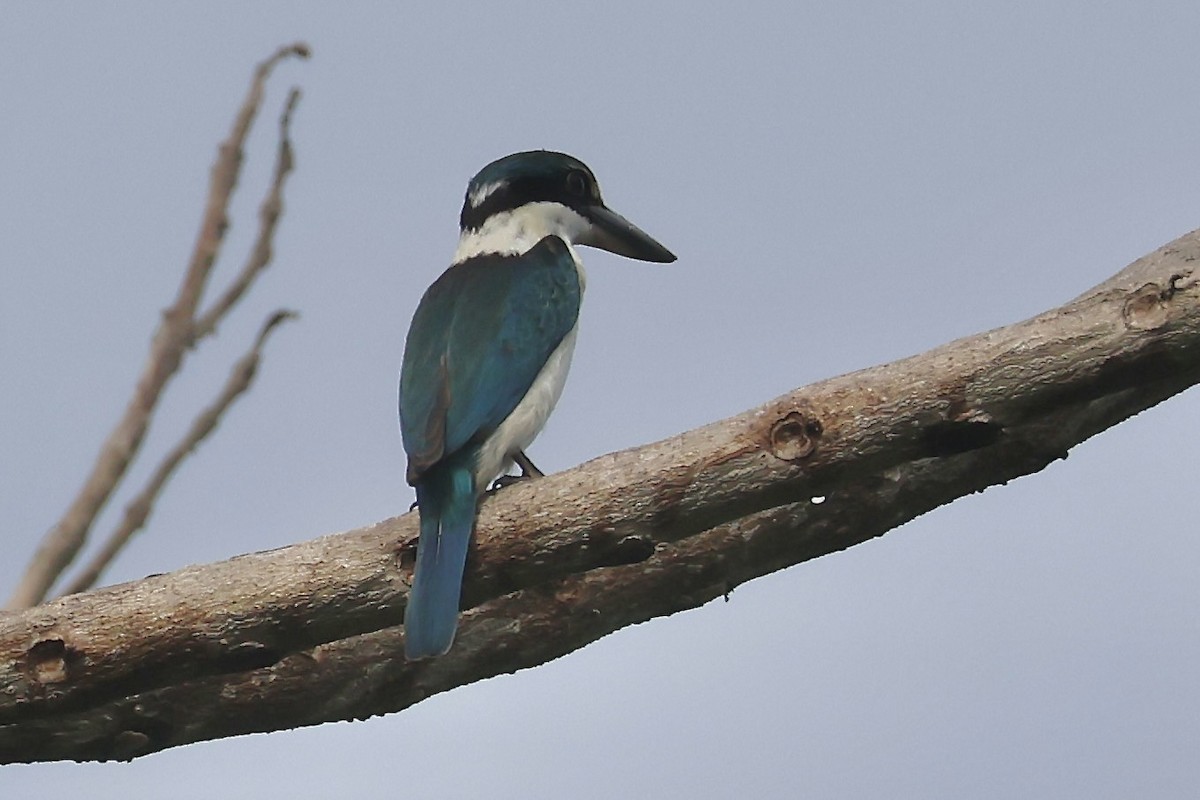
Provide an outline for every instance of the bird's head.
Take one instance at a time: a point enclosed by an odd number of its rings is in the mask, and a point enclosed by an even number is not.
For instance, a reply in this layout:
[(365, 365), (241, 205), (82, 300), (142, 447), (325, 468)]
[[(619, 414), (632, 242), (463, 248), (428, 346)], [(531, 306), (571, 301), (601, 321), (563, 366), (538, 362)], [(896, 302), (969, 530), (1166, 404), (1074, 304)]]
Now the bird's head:
[(548, 235), (558, 235), (570, 244), (588, 245), (638, 260), (663, 263), (675, 261), (675, 256), (654, 239), (604, 204), (596, 177), (584, 163), (564, 153), (540, 150), (512, 154), (486, 165), (469, 183), (460, 218), (462, 236), (455, 261), (483, 253), (521, 253)]

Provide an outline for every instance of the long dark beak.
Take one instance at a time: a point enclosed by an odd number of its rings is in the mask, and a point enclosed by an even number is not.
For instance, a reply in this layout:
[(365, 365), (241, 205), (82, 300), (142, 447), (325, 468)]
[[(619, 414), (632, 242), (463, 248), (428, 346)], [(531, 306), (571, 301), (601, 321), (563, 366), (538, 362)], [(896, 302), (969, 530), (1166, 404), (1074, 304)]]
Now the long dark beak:
[(668, 263), (676, 260), (676, 256), (658, 242), (622, 216), (602, 205), (596, 205), (587, 209), (586, 214), (592, 224), (591, 230), (576, 241), (580, 244), (596, 247), (626, 257), (649, 262)]

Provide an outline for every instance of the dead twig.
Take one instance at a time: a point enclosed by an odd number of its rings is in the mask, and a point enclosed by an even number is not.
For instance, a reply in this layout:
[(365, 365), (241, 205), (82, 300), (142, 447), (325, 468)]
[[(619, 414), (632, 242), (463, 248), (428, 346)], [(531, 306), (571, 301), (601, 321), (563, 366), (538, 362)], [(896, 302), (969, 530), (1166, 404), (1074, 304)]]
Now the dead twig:
[(274, 233), (283, 210), (283, 188), (287, 178), (294, 166), (294, 156), (290, 138), (290, 124), (293, 111), (300, 98), (299, 89), (291, 89), (280, 122), (280, 141), (272, 184), (259, 212), (260, 226), (258, 235), (250, 254), (240, 273), (208, 310), (200, 314), (193, 327), (193, 343), (215, 332), (217, 325), (246, 292), (260, 272), (269, 265), (272, 255), (272, 244)]
[(144, 526), (161, 491), (178, 466), (215, 430), (223, 416), (235, 401), (250, 388), (261, 360), (263, 346), (270, 332), (280, 323), (298, 316), (297, 312), (282, 310), (272, 314), (264, 324), (251, 349), (234, 364), (225, 385), (217, 398), (196, 417), (186, 434), (166, 455), (140, 493), (127, 505), (121, 523), (87, 565), (69, 584), (62, 594), (66, 595), (81, 592), (93, 586), (100, 576), (130, 539)]
[[(228, 227), (228, 205), (239, 176), (245, 141), (262, 102), (267, 78), (278, 62), (292, 56), (304, 58), (310, 53), (306, 45), (296, 44), (282, 48), (259, 66), (228, 138), (222, 143), (211, 174), (208, 198), (197, 241), (175, 301), (164, 313), (152, 340), (149, 357), (120, 420), (107, 438), (83, 486), (58, 522), (47, 532), (5, 607), (13, 610), (41, 603), (55, 582), (78, 555), (95, 520), (120, 483), (140, 447), (164, 389), (178, 371), (188, 348), (195, 342), (196, 312)], [(296, 99), (290, 97), (285, 122)], [(273, 232), (274, 220), (267, 226), (264, 219), (264, 227)], [(290, 145), (286, 161), (290, 164)]]

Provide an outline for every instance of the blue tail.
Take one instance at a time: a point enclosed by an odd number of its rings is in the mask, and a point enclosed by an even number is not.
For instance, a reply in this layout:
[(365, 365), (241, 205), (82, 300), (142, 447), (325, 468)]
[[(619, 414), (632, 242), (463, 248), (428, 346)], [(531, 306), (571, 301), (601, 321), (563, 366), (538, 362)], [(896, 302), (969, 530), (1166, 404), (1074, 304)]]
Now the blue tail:
[(428, 471), (417, 483), (416, 488), (420, 519), (420, 531), (414, 581), (408, 598), (404, 621), (406, 658), (410, 660), (442, 655), (450, 649), (456, 631), (464, 567), (473, 527), (477, 501), (472, 473), (469, 469), (448, 465)]

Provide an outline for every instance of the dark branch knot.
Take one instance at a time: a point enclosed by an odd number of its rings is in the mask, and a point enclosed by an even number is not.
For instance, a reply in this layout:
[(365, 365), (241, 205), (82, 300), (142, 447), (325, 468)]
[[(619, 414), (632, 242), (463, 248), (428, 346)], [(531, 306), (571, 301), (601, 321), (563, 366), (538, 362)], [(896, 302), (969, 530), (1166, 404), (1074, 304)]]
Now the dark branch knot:
[(71, 663), (76, 654), (68, 648), (66, 642), (58, 637), (36, 641), (27, 651), (27, 664), (26, 677), (42, 688), (68, 681)]

